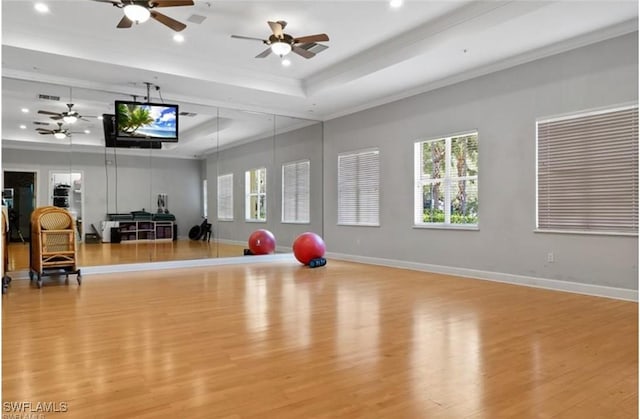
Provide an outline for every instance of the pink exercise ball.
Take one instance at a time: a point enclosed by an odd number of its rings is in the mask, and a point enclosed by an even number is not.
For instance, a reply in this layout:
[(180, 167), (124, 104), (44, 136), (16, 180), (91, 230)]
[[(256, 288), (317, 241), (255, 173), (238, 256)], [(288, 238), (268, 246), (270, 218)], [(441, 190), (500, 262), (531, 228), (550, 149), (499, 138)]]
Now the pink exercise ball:
[(326, 249), (323, 239), (317, 234), (310, 232), (305, 232), (296, 238), (293, 243), (293, 251), (294, 255), (299, 262), (307, 266), (312, 259), (320, 258), (324, 256)]
[(275, 236), (269, 231), (264, 229), (260, 229), (253, 232), (250, 236), (248, 240), (249, 248), (254, 255), (263, 255), (273, 253), (275, 252), (276, 242)]

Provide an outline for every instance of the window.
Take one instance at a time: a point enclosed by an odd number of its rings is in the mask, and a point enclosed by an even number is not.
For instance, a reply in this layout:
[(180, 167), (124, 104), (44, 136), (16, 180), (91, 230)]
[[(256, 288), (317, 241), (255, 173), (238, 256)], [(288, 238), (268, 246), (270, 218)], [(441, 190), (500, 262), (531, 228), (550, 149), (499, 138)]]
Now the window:
[(379, 226), (379, 149), (348, 153), (338, 155), (338, 224), (351, 225)]
[(282, 223), (309, 223), (310, 219), (310, 196), (309, 192), (310, 186), (310, 160), (295, 162), (283, 164), (282, 169)]
[(219, 220), (228, 221), (233, 221), (233, 173), (227, 174), (218, 176), (217, 193), (217, 211)]
[(266, 168), (257, 168), (245, 172), (245, 189), (246, 197), (245, 219), (248, 221), (266, 221)]
[(423, 141), (415, 143), (415, 211), (414, 221), (415, 225), (456, 227), (477, 227), (478, 223), (478, 136), (476, 131), (455, 136)]
[(626, 233), (637, 234), (638, 226), (638, 110), (636, 106), (537, 121), (537, 228), (541, 230)]

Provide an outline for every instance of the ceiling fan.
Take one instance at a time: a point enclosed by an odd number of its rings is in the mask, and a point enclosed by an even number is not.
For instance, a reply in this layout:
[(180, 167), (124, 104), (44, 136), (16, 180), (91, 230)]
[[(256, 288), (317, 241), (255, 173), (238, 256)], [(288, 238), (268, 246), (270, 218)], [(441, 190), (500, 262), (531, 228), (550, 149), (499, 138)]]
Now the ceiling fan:
[(83, 132), (71, 132), (70, 130), (62, 128), (64, 122), (57, 122), (58, 128), (53, 130), (41, 128), (36, 128), (37, 132), (43, 135), (53, 135), (57, 139), (64, 139), (70, 136), (70, 134), (79, 134)]
[(68, 110), (60, 113), (56, 112), (47, 111), (41, 110), (38, 111), (38, 114), (49, 115), (53, 115), (49, 117), (54, 120), (62, 120), (66, 123), (71, 124), (75, 123), (79, 119), (89, 122), (86, 119), (73, 109), (74, 104), (67, 104)]
[(193, 6), (194, 0), (123, 0), (119, 1), (115, 0), (93, 0), (97, 2), (110, 3), (115, 7), (123, 9), (125, 14), (118, 24), (116, 28), (130, 28), (135, 23), (142, 23), (148, 20), (150, 17), (167, 26), (177, 32), (184, 30), (186, 25), (174, 19), (156, 11), (153, 9), (164, 7)]
[[(285, 21), (267, 21), (273, 33), (266, 39), (235, 35), (230, 35), (233, 38), (253, 40), (257, 40), (269, 46), (269, 47), (254, 58), (264, 58), (273, 53), (281, 57), (283, 57), (291, 51), (307, 59), (314, 57), (317, 54), (309, 49), (314, 46), (316, 42), (329, 41), (328, 35), (322, 34), (311, 35), (300, 37), (295, 37), (283, 32), (287, 24)], [(322, 49), (327, 48), (324, 45)]]

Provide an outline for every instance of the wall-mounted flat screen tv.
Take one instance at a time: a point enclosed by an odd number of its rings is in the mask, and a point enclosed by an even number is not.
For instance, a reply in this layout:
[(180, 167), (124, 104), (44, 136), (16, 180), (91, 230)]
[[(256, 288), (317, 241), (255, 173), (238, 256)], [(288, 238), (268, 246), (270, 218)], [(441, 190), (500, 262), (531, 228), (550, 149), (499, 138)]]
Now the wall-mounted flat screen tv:
[(153, 103), (143, 103), (128, 101), (115, 101), (115, 121), (117, 129), (116, 135), (118, 140), (153, 141), (178, 142), (178, 105), (173, 105)]

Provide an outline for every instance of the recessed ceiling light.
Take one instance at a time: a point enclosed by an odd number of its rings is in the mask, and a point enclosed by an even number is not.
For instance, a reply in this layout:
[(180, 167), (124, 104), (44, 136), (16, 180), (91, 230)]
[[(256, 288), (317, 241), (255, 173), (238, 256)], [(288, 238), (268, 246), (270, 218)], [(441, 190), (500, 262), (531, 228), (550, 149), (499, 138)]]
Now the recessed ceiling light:
[(26, 113), (30, 112), (29, 111), (29, 109), (27, 108), (21, 108), (21, 112)]
[(287, 67), (291, 65), (291, 61), (289, 59), (285, 58), (283, 58), (281, 62), (283, 66)]
[(174, 41), (180, 43), (184, 42), (184, 36), (181, 34), (178, 33), (174, 35), (173, 38)]
[(45, 13), (49, 12), (49, 8), (46, 4), (39, 2), (40, 3), (35, 3), (34, 7), (36, 11), (37, 11), (40, 13)]
[(84, 131), (85, 134), (89, 134), (92, 132), (90, 130), (86, 129)]
[(20, 125), (20, 127), (19, 125), (20, 129), (26, 129), (27, 128), (26, 125)]
[(403, 0), (390, 0), (390, 6), (393, 8), (398, 8), (402, 6), (403, 2)]
[(96, 118), (99, 120), (103, 120), (103, 116), (101, 115)]

